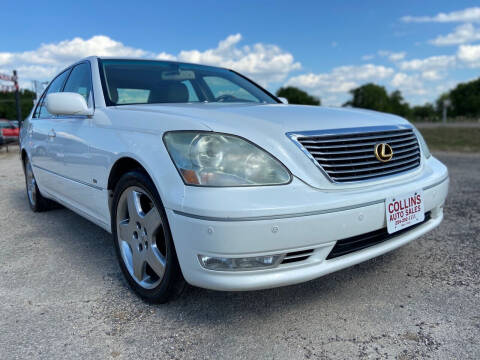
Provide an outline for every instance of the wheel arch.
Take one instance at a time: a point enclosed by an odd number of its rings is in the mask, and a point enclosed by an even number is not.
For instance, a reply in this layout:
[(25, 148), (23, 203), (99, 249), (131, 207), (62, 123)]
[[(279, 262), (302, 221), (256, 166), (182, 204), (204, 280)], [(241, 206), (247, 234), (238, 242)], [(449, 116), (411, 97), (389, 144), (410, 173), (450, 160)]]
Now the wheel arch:
[(23, 170), (25, 171), (25, 160), (28, 159), (28, 155), (26, 150), (24, 149), (22, 149), (21, 152), (21, 158)]
[(116, 160), (110, 170), (108, 179), (107, 184), (107, 188), (109, 195), (109, 208), (111, 212), (111, 205), (112, 207), (113, 194), (116, 186), (121, 177), (126, 173), (133, 171), (140, 171), (150, 178), (153, 184), (155, 183), (146, 168), (141, 162), (134, 158), (129, 156), (122, 156)]

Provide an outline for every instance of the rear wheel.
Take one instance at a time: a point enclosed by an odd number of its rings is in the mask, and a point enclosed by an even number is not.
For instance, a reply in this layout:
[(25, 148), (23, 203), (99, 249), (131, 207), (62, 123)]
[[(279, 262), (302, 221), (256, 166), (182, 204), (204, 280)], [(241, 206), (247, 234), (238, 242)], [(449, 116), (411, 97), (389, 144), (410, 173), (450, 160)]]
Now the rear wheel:
[(52, 202), (49, 200), (43, 197), (39, 190), (36, 180), (34, 176), (30, 161), (27, 157), (25, 160), (25, 176), (27, 196), (28, 201), (31, 209), (35, 212), (40, 212), (48, 210), (52, 207)]
[(163, 303), (180, 294), (186, 284), (182, 277), (164, 208), (154, 185), (144, 173), (135, 171), (123, 175), (115, 189), (112, 210), (112, 231), (117, 255), (122, 271), (133, 290), (147, 301), (159, 303)]

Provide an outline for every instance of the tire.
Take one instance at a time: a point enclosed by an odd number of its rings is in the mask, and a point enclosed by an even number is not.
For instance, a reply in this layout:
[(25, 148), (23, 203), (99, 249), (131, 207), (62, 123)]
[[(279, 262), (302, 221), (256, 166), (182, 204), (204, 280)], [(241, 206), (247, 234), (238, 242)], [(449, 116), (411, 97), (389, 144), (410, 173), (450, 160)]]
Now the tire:
[(182, 275), (164, 208), (155, 186), (149, 177), (141, 171), (132, 171), (123, 175), (115, 188), (112, 203), (111, 219), (113, 239), (120, 267), (131, 288), (142, 298), (148, 302), (155, 303), (164, 303), (179, 296), (185, 287), (185, 281)]
[(39, 189), (35, 178), (33, 172), (30, 161), (27, 157), (24, 162), (26, 189), (27, 194), (27, 198), (30, 207), (33, 212), (41, 212), (49, 210), (52, 208), (54, 203), (50, 200), (43, 197)]

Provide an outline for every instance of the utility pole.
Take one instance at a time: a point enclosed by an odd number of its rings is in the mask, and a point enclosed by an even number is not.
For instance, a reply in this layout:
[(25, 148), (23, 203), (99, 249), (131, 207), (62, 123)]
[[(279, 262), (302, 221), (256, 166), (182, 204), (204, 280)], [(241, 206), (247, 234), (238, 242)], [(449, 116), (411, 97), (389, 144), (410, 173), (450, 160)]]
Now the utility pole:
[(443, 124), (446, 124), (447, 122), (447, 109), (451, 104), (451, 103), (450, 99), (445, 99), (444, 98), (443, 103), (442, 120)]
[(19, 91), (18, 79), (17, 72), (16, 70), (13, 70), (13, 75), (12, 79), (14, 83), (15, 91), (15, 98), (16, 104), (17, 118), (19, 125), (20, 128), (21, 126), (22, 120), (21, 107)]
[(34, 92), (35, 90), (36, 97), (34, 101), (34, 103), (38, 100), (41, 95), (48, 84), (48, 81), (45, 81), (33, 80)]

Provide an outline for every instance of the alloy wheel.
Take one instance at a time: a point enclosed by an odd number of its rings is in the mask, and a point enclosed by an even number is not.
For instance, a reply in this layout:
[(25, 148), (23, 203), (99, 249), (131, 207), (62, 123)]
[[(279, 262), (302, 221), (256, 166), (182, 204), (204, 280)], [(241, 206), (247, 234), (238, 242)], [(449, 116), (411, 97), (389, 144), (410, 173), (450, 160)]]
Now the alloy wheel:
[(30, 202), (34, 207), (36, 203), (36, 182), (33, 173), (30, 161), (28, 160), (27, 160), (25, 169), (26, 171), (26, 178), (27, 194)]
[(140, 187), (132, 186), (124, 190), (119, 199), (117, 207), (116, 225), (117, 227), (117, 239), (122, 259), (131, 277), (142, 287), (146, 289), (152, 289), (159, 285), (164, 275), (166, 266), (166, 246), (161, 215), (150, 195)]

